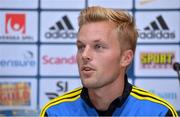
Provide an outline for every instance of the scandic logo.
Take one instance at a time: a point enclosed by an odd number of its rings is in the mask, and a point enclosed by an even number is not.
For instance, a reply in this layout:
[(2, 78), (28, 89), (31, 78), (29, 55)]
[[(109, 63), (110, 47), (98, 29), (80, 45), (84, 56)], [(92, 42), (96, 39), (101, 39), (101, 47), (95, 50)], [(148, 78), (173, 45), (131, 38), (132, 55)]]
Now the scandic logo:
[(43, 63), (43, 64), (47, 65), (48, 64), (54, 65), (67, 64), (76, 64), (76, 57), (77, 56), (73, 55), (69, 57), (58, 57), (60, 56), (56, 57), (51, 57), (47, 55), (45, 55), (42, 57)]
[(25, 34), (26, 25), (25, 24), (26, 19), (25, 14), (6, 14), (5, 25), (5, 33), (19, 32), (20, 33)]
[(55, 25), (54, 25), (49, 28), (49, 32), (47, 32), (45, 33), (45, 37), (48, 39), (54, 38), (55, 39), (60, 38), (64, 39), (71, 38), (76, 38), (77, 32), (74, 31), (74, 28), (71, 23), (68, 17), (66, 15), (62, 17), (62, 22), (61, 20), (56, 22)]
[(141, 31), (139, 34), (139, 38), (142, 39), (175, 39), (175, 32), (170, 31), (170, 30), (167, 24), (164, 19), (161, 15), (160, 15), (156, 17), (156, 20), (152, 21), (149, 26), (144, 27), (144, 31)]

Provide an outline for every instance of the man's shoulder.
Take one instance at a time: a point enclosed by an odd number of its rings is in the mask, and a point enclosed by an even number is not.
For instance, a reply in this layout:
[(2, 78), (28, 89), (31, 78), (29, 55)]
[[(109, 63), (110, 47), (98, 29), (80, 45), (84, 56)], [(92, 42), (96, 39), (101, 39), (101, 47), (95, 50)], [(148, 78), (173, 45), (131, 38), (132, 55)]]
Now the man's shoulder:
[(160, 110), (164, 108), (164, 110), (170, 110), (170, 112), (174, 115), (176, 115), (177, 114), (175, 108), (166, 100), (162, 98), (155, 94), (151, 93), (151, 92), (141, 88), (135, 87), (137, 86), (132, 86), (132, 89), (130, 95), (135, 99), (139, 101), (137, 101), (138, 105), (140, 103), (144, 103), (141, 105), (146, 105), (146, 107), (149, 107), (153, 109), (154, 110), (156, 110), (157, 107), (157, 110)]
[(57, 97), (58, 98), (53, 99), (46, 104), (42, 109), (41, 111), (41, 115), (44, 115), (46, 111), (50, 109), (50, 108), (54, 109), (59, 107), (63, 105), (63, 103), (67, 102), (71, 103), (75, 101), (80, 98), (81, 90), (82, 92), (82, 87), (78, 87), (80, 88), (77, 88), (66, 93), (62, 95)]
[(145, 89), (134, 86), (132, 86), (132, 90), (130, 94), (130, 95), (139, 100), (149, 101), (155, 103), (156, 103), (167, 106), (171, 106), (171, 104), (169, 102), (155, 94), (150, 92), (151, 91), (145, 90)]

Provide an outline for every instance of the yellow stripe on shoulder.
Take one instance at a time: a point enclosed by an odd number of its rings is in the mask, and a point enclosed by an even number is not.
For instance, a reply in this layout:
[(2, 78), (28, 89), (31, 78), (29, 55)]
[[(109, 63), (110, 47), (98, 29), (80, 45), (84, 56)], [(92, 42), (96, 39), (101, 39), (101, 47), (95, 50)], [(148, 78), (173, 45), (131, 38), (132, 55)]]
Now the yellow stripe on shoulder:
[(134, 86), (133, 85), (132, 91), (133, 91), (140, 94), (147, 96), (149, 96), (163, 102), (168, 104), (170, 106), (172, 105), (167, 101), (160, 97), (146, 90), (139, 88), (138, 88)]
[[(142, 100), (147, 100), (161, 104), (165, 106), (169, 109), (170, 109), (173, 115), (174, 116), (178, 116), (178, 115), (174, 107), (167, 101), (162, 98), (161, 98), (158, 96), (150, 92), (140, 88), (138, 88), (134, 86), (133, 85), (131, 95), (136, 98)], [(138, 95), (139, 94), (141, 95)]]
[(42, 109), (40, 115), (42, 117), (44, 117), (46, 111), (49, 107), (59, 104), (63, 102), (68, 102), (77, 100), (80, 96), (82, 89), (82, 87), (78, 88), (77, 88), (71, 91), (66, 93), (61, 96), (57, 97), (58, 98), (53, 99), (46, 104)]

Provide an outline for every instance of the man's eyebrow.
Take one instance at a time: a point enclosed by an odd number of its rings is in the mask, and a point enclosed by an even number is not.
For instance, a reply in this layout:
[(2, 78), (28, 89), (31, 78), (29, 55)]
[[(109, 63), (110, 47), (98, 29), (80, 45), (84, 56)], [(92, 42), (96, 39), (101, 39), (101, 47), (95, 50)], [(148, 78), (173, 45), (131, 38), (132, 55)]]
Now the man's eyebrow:
[(97, 43), (95, 42), (100, 42), (100, 40), (98, 39), (92, 41), (94, 42)]
[(79, 40), (77, 40), (76, 44), (83, 44), (83, 42)]
[[(92, 43), (97, 43), (102, 41), (99, 39), (95, 39), (97, 40), (93, 40)], [(76, 43), (79, 44), (83, 44), (83, 42), (79, 40), (78, 39)]]
[(97, 43), (102, 42), (102, 43), (104, 42), (100, 39), (95, 39), (97, 40), (93, 40), (93, 43)]

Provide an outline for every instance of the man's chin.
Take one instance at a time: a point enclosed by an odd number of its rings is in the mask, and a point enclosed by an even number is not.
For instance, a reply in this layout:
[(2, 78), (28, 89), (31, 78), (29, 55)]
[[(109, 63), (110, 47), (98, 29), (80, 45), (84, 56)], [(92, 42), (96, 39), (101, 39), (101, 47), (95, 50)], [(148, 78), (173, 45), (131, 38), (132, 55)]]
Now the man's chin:
[(83, 87), (90, 88), (95, 88), (97, 86), (93, 83), (89, 83), (91, 82), (83, 81), (85, 82), (82, 82)]
[(89, 89), (97, 89), (101, 87), (101, 86), (98, 85), (98, 83), (88, 82), (82, 82), (83, 87), (85, 87)]

